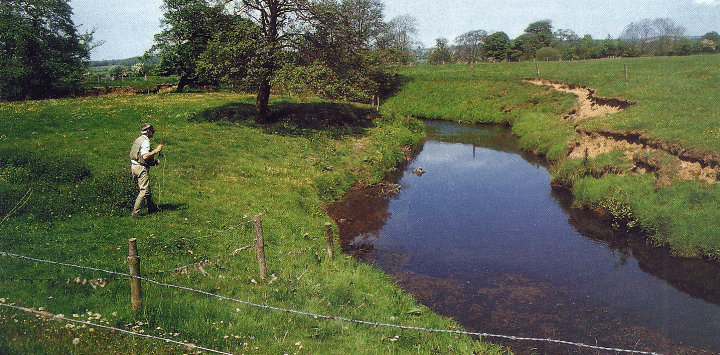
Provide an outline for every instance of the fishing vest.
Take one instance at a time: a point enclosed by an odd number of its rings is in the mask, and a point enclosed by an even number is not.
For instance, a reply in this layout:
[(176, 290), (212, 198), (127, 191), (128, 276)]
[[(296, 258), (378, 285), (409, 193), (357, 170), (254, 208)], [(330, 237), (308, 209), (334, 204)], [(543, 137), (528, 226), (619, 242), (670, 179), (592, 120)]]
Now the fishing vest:
[(142, 143), (149, 140), (149, 138), (143, 135), (140, 135), (134, 142), (131, 147), (129, 155), (130, 159), (140, 163), (140, 164), (145, 165), (145, 163), (140, 154), (140, 151)]

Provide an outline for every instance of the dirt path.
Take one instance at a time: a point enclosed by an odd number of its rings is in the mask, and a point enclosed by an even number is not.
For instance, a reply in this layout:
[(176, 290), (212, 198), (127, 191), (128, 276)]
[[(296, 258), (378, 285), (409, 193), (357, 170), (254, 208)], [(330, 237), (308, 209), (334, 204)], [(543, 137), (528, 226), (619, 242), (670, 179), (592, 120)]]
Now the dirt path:
[[(575, 159), (593, 158), (599, 155), (613, 151), (622, 150), (626, 152), (626, 158), (632, 162), (635, 167), (631, 170), (636, 173), (654, 173), (658, 179), (658, 184), (662, 185), (669, 184), (673, 178), (692, 180), (696, 179), (707, 182), (715, 182), (720, 180), (720, 159), (698, 152), (689, 152), (679, 147), (670, 147), (665, 144), (652, 141), (644, 137), (642, 133), (629, 132), (625, 133), (617, 133), (590, 131), (583, 131), (576, 127), (576, 131), (581, 135), (569, 144), (568, 158)], [(616, 98), (605, 98), (596, 96), (595, 91), (591, 88), (542, 79), (527, 79), (523, 81), (537, 85), (549, 86), (555, 90), (573, 94), (577, 96), (577, 105), (563, 119), (577, 121), (617, 113), (638, 103)]]

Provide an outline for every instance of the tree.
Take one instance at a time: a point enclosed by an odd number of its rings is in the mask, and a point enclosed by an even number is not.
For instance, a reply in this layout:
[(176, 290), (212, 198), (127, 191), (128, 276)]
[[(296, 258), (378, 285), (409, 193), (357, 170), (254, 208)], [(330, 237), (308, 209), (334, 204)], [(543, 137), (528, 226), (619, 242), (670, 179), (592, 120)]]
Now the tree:
[(577, 51), (580, 59), (596, 59), (600, 58), (600, 51), (598, 43), (591, 35), (587, 34), (579, 40), (578, 47)]
[(299, 24), (301, 16), (308, 8), (306, 0), (229, 0), (223, 2), (225, 7), (245, 16), (253, 21), (258, 26), (258, 45), (256, 54), (258, 62), (257, 72), (258, 89), (255, 112), (255, 122), (259, 124), (269, 123), (269, 99), (272, 87), (271, 82), (273, 74), (282, 67), (282, 60), (285, 56), (284, 50), (289, 47), (295, 35), (292, 25)]
[(486, 31), (481, 30), (477, 30), (462, 34), (455, 39), (456, 49), (456, 56), (458, 60), (474, 65), (474, 63), (482, 60), (484, 49), (484, 42), (488, 35)]
[(539, 61), (558, 61), (562, 59), (562, 55), (558, 49), (550, 47), (544, 47), (536, 51), (536, 59)]
[(259, 44), (258, 40), (259, 30), (255, 24), (248, 20), (237, 16), (229, 16), (229, 20), (224, 26), (220, 27), (207, 44), (204, 51), (199, 56), (196, 68), (198, 78), (204, 82), (216, 82), (228, 84), (237, 89), (247, 91), (253, 91), (257, 89), (258, 78), (257, 70), (259, 66), (258, 57), (254, 54), (258, 53)]
[(580, 41), (580, 37), (571, 30), (558, 29), (554, 34), (554, 38), (552, 43), (552, 47), (557, 49), (560, 52), (562, 59), (567, 60), (579, 59), (578, 52), (577, 54), (578, 45)]
[(428, 62), (431, 64), (444, 64), (452, 62), (452, 55), (449, 48), (448, 44), (448, 40), (445, 38), (436, 38), (436, 46), (432, 50), (428, 58)]
[(384, 6), (379, 0), (323, 0), (310, 3), (309, 9), (310, 31), (304, 34), (297, 64), (309, 67), (307, 71), (302, 68), (290, 68), (296, 72), (290, 76), (287, 68), (283, 70), (284, 84), (290, 78), (300, 78), (310, 81), (302, 86), (313, 88), (323, 98), (369, 102), (378, 92), (380, 82), (385, 81), (384, 66), (385, 60), (393, 60), (388, 36), (382, 13)]
[(382, 12), (385, 6), (377, 0), (322, 0), (310, 4), (310, 13), (312, 30), (303, 37), (311, 47), (314, 53), (310, 56), (315, 60), (319, 59), (331, 65), (348, 65), (347, 61), (361, 61), (363, 54), (368, 52), (384, 33), (385, 28)]
[(514, 60), (528, 60), (534, 58), (534, 53), (536, 49), (533, 48), (533, 41), (531, 35), (524, 33), (513, 40), (512, 45), (512, 49), (510, 57)]
[(515, 49), (523, 52), (523, 58), (528, 59), (535, 57), (535, 52), (541, 48), (550, 46), (554, 38), (552, 30), (552, 23), (549, 19), (532, 23), (525, 29), (525, 33), (517, 38), (515, 41)]
[(410, 63), (414, 45), (416, 43), (415, 36), (417, 35), (416, 18), (409, 15), (404, 15), (394, 18), (385, 25), (385, 30), (383, 35), (378, 39), (377, 48), (384, 51), (385, 59), (385, 63), (393, 63), (406, 64)]
[(157, 69), (160, 74), (181, 76), (176, 92), (182, 92), (186, 85), (195, 83), (199, 80), (196, 66), (201, 54), (206, 51), (208, 44), (223, 27), (228, 25), (229, 18), (223, 11), (223, 6), (212, 6), (205, 0), (164, 0), (163, 7), (165, 11), (163, 20), (164, 30), (155, 36), (155, 45), (147, 52), (146, 56), (158, 55), (160, 59)]
[(0, 5), (0, 99), (7, 100), (39, 99), (67, 94), (77, 88), (80, 81), (89, 64), (89, 52), (93, 48), (91, 32), (80, 36), (71, 18), (72, 11), (68, 0), (3, 0)]
[(503, 32), (495, 32), (486, 38), (485, 43), (485, 52), (487, 57), (499, 61), (507, 60), (508, 58), (509, 51), (511, 47), (511, 42), (508, 35)]
[(700, 52), (705, 53), (712, 53), (717, 51), (720, 45), (720, 36), (717, 32), (713, 31), (714, 32), (709, 32), (704, 35), (700, 38), (700, 44), (698, 45), (700, 48)]
[(614, 40), (608, 35), (601, 45), (601, 57), (615, 57), (621, 55), (618, 41)]
[(619, 38), (630, 43), (640, 54), (651, 55), (664, 55), (671, 54), (674, 49), (675, 44), (684, 36), (685, 32), (684, 28), (675, 24), (671, 19), (655, 18), (657, 19), (645, 19), (638, 22), (627, 25)]

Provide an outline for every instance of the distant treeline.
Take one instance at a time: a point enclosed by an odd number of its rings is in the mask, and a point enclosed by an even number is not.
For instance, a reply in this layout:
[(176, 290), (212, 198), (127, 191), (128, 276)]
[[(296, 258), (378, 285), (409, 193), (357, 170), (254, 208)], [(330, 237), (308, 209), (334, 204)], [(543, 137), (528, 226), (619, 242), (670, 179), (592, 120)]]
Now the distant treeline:
[(515, 61), (538, 60), (546, 61), (595, 59), (613, 57), (666, 56), (680, 56), (698, 54), (720, 53), (720, 34), (711, 31), (700, 37), (686, 36), (684, 28), (675, 24), (671, 19), (656, 18), (658, 19), (646, 19), (627, 25), (619, 38), (594, 39), (589, 35), (580, 36), (568, 29), (553, 29), (551, 20), (538, 21), (529, 25), (523, 34), (512, 40), (505, 32), (488, 33), (482, 30), (472, 31), (458, 36), (452, 46), (447, 38), (438, 38), (435, 47), (428, 51), (419, 52), (419, 60), (434, 64), (461, 62), (471, 63), (486, 61)]
[(139, 63), (148, 64), (157, 64), (160, 59), (154, 56), (150, 57), (138, 56), (124, 59), (103, 60), (93, 61), (90, 62), (90, 67), (116, 67), (114, 66), (123, 67), (131, 67)]

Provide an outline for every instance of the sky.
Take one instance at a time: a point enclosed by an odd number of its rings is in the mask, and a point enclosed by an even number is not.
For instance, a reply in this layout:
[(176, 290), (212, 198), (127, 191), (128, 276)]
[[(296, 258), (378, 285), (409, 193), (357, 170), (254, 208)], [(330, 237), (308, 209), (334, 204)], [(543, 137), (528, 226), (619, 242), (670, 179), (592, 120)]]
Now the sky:
[[(658, 1), (638, 0), (435, 0), (382, 0), (385, 5), (385, 18), (387, 22), (400, 15), (410, 15), (416, 19), (417, 39), (427, 47), (434, 47), (437, 38), (446, 38), (452, 43), (457, 36), (470, 31), (484, 30), (490, 33), (503, 30), (511, 39), (519, 36), (530, 23), (543, 20), (551, 20), (554, 29), (568, 29), (581, 36), (588, 34), (597, 39), (618, 38), (628, 24), (646, 19), (669, 18), (685, 29), (688, 36), (699, 36), (712, 31), (720, 32), (720, 0), (662, 0)], [(91, 60), (123, 59), (141, 55), (152, 46), (154, 35), (161, 32), (162, 0), (70, 0), (70, 5), (73, 9), (73, 20), (81, 33), (94, 31), (94, 39), (105, 43), (91, 52)]]

